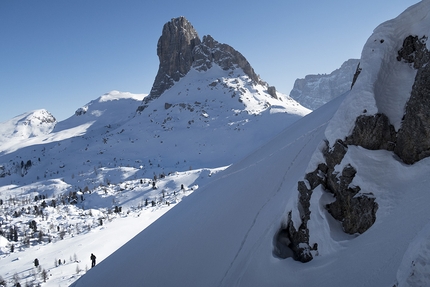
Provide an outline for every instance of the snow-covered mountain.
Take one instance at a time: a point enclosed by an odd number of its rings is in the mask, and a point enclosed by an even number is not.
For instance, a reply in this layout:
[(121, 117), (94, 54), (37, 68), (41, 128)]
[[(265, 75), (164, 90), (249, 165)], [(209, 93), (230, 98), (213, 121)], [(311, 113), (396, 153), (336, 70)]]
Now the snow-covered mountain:
[(314, 110), (350, 90), (353, 81), (353, 77), (357, 70), (359, 63), (359, 59), (349, 59), (343, 63), (339, 69), (337, 69), (329, 74), (307, 75), (305, 78), (296, 80), (289, 96), (304, 106), (312, 110)]
[(430, 160), (427, 152), (429, 148), (428, 89), (429, 51), (427, 47), (427, 36), (430, 29), (430, 1), (426, 0), (413, 5), (396, 18), (377, 27), (363, 48), (361, 60), (361, 72), (352, 90), (291, 125), (270, 142), (214, 177), (210, 183), (190, 196), (123, 246), (78, 280), (73, 286), (141, 286), (309, 286), (429, 286), (430, 240), (429, 182)]
[[(9, 266), (0, 271), (8, 281), (40, 283), (43, 270), (50, 273), (47, 285), (69, 284), (82, 274), (85, 265), (77, 266), (87, 252), (96, 252), (100, 261), (168, 210), (211, 180), (215, 174), (241, 159), (261, 146), (291, 124), (311, 112), (258, 78), (245, 58), (231, 47), (217, 42), (211, 36), (205, 36), (202, 42), (185, 17), (170, 20), (166, 25), (179, 33), (164, 34), (159, 38), (171, 43), (185, 43), (181, 37), (186, 29), (194, 38), (191, 52), (188, 45), (169, 50), (170, 60), (160, 56), (160, 70), (154, 82), (154, 87), (149, 95), (112, 91), (77, 109), (74, 115), (61, 122), (42, 120), (37, 124), (29, 119), (46, 112), (35, 112), (4, 123), (0, 127), (4, 140), (0, 142), (0, 264)], [(182, 48), (192, 54), (190, 62), (183, 69), (181, 57), (172, 57), (185, 53)], [(107, 244), (96, 243), (106, 234), (119, 239)], [(30, 269), (35, 256), (44, 268)], [(23, 125), (29, 131), (18, 133), (14, 130), (23, 130)], [(32, 124), (21, 125), (23, 119)], [(88, 241), (94, 242), (87, 246), (81, 247)], [(177, 78), (174, 71), (182, 71)], [(171, 73), (165, 79), (165, 70)], [(138, 216), (143, 221), (136, 223)], [(123, 225), (111, 222), (122, 221)], [(135, 225), (127, 228), (126, 223)]]
[(8, 121), (0, 123), (0, 146), (8, 142), (23, 140), (33, 137), (42, 136), (48, 134), (52, 131), (55, 126), (57, 122), (55, 118), (46, 110), (40, 109), (19, 115)]

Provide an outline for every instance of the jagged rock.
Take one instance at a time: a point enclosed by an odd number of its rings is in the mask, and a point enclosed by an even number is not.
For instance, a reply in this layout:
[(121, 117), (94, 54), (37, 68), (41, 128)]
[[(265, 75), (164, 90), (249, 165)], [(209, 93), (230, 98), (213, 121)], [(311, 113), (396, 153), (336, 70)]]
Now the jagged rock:
[(291, 212), (289, 212), (288, 218), (285, 226), (280, 229), (274, 239), (275, 245), (274, 254), (281, 258), (293, 257), (296, 260), (305, 263), (311, 261), (313, 258), (311, 251), (317, 251), (317, 245), (311, 247), (309, 243), (309, 230), (306, 223), (310, 220), (310, 200), (314, 188), (326, 180), (324, 174), (327, 170), (327, 166), (324, 164), (320, 164), (315, 171), (307, 174), (305, 178), (310, 186), (310, 190), (304, 181), (299, 181), (298, 184), (299, 198), (298, 209), (301, 220), (300, 226), (296, 229), (291, 219)]
[(341, 176), (338, 176), (334, 173), (329, 176), (330, 180), (329, 189), (334, 195), (336, 199), (333, 203), (328, 204), (326, 207), (329, 213), (336, 219), (340, 221), (345, 232), (350, 234), (363, 233), (373, 225), (376, 219), (376, 213), (378, 206), (372, 194), (362, 194), (355, 196), (361, 191), (360, 187), (351, 185), (353, 179), (357, 171), (350, 165), (347, 165), (343, 170)]
[(398, 132), (397, 143), (395, 150), (395, 152), (406, 164), (412, 164), (426, 157), (430, 156), (430, 83), (430, 66), (428, 65), (418, 70), (414, 85), (413, 86), (411, 96), (406, 105), (404, 119)]
[(358, 63), (357, 66), (356, 70), (354, 74), (351, 86), (351, 90), (352, 89), (355, 83), (358, 78), (358, 77), (362, 70), (362, 68), (360, 68), (360, 63)]
[(361, 189), (359, 186), (352, 186), (351, 184), (356, 172), (355, 168), (348, 164), (343, 170), (340, 176), (335, 170), (335, 165), (340, 164), (347, 151), (347, 147), (344, 142), (338, 140), (334, 145), (332, 149), (327, 148), (323, 153), (327, 164), (326, 182), (325, 187), (326, 191), (333, 193), (336, 199), (333, 203), (327, 205), (326, 208), (333, 217), (341, 222), (345, 232), (351, 234), (358, 233), (362, 233), (372, 226), (376, 219), (376, 213), (378, 206), (371, 193), (357, 195)]
[(178, 17), (180, 18), (175, 18), (168, 22), (163, 27), (162, 34), (158, 41), (157, 48), (157, 53), (160, 62), (159, 69), (149, 96), (145, 98), (145, 103), (161, 95), (166, 90), (173, 86), (174, 82), (178, 80), (189, 72), (193, 62), (193, 48), (201, 43), (200, 39), (196, 31), (189, 21), (184, 17)]
[[(137, 111), (143, 111), (149, 102), (158, 97), (165, 91), (174, 85), (174, 83), (187, 74), (191, 68), (201, 71), (205, 71), (211, 68), (215, 63), (225, 70), (233, 70), (240, 67), (247, 76), (253, 81), (263, 85), (268, 85), (260, 80), (258, 76), (244, 56), (229, 45), (220, 43), (214, 40), (210, 35), (204, 36), (202, 42), (196, 31), (187, 19), (183, 17), (173, 19), (164, 25), (162, 34), (157, 45), (157, 52), (160, 62), (159, 69), (152, 88), (150, 94), (143, 100), (142, 105), (138, 107)], [(276, 88), (271, 96), (276, 98)], [(272, 93), (274, 87), (269, 89)]]
[(413, 63), (414, 68), (418, 69), (414, 84), (412, 88), (411, 96), (405, 107), (405, 115), (397, 135), (397, 143), (394, 151), (406, 164), (412, 164), (426, 157), (430, 156), (430, 115), (428, 111), (430, 110), (430, 68), (428, 64), (430, 61), (430, 53), (426, 47), (427, 37), (418, 38), (417, 36), (408, 36), (404, 41), (402, 49), (399, 52), (398, 60), (403, 60), (409, 63)]
[(278, 98), (276, 92), (276, 88), (273, 86), (269, 86), (267, 90), (268, 94), (272, 96), (272, 97), (276, 99)]
[(210, 35), (204, 36), (201, 44), (195, 48), (193, 52), (194, 60), (193, 65), (196, 69), (201, 71), (205, 71), (211, 68), (214, 63), (218, 65), (225, 70), (233, 69), (237, 67), (241, 68), (254, 82), (258, 83), (259, 79), (251, 66), (244, 56), (229, 45), (220, 43), (213, 39)]
[(309, 244), (309, 231), (306, 226), (307, 225), (302, 223), (298, 229), (295, 228), (293, 222), (291, 218), (291, 212), (289, 212), (287, 222), (285, 227), (280, 229), (275, 238), (275, 248), (274, 252), (275, 256), (282, 258), (293, 257), (297, 261), (305, 263), (311, 261), (313, 257), (310, 250), (313, 250)]
[(316, 170), (305, 175), (305, 178), (309, 184), (311, 190), (313, 190), (320, 184), (325, 185), (326, 180), (326, 176), (328, 169), (327, 165), (324, 163), (320, 163), (322, 164), (319, 164)]
[[(326, 162), (328, 169), (334, 169), (335, 165), (340, 164), (343, 158), (347, 151), (347, 146), (341, 140), (337, 140), (331, 149), (326, 146), (326, 148), (323, 152)], [(327, 141), (326, 144), (328, 144)]]
[(413, 68), (417, 69), (421, 68), (425, 65), (430, 61), (430, 54), (426, 46), (426, 42), (428, 37), (424, 36), (418, 39), (418, 36), (414, 36), (410, 35), (410, 36), (406, 37), (403, 43), (402, 47), (398, 52), (397, 60), (400, 61), (402, 60), (407, 63), (413, 64)]
[(395, 146), (396, 140), (396, 133), (394, 127), (390, 123), (388, 117), (384, 114), (379, 113), (371, 116), (362, 115), (357, 118), (355, 124), (352, 134), (345, 139), (345, 144), (350, 145), (354, 145), (361, 146), (367, 149), (374, 150), (383, 149), (393, 151)]

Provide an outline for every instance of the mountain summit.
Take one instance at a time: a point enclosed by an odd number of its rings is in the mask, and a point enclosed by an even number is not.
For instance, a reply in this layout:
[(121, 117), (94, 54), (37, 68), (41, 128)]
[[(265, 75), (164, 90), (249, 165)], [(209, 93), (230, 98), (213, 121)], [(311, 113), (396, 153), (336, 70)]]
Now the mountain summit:
[[(243, 55), (227, 44), (222, 44), (213, 39), (210, 35), (204, 36), (202, 41), (199, 37), (197, 32), (191, 24), (186, 18), (181, 16), (173, 19), (165, 24), (157, 45), (157, 54), (160, 60), (159, 69), (149, 96), (145, 98), (142, 105), (138, 110), (143, 110), (150, 101), (158, 97), (188, 73), (193, 68), (199, 71), (206, 71), (216, 64), (220, 66), (224, 70), (233, 70), (240, 67), (246, 75), (254, 82), (259, 84), (268, 85), (260, 80), (249, 63)], [(275, 97), (275, 91), (273, 87), (268, 88)]]

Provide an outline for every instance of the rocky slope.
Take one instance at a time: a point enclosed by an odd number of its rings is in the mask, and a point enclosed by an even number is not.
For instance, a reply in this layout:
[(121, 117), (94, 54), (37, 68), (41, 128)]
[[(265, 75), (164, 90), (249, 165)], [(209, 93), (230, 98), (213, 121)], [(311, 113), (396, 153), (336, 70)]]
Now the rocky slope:
[[(311, 213), (310, 202), (317, 187), (332, 195), (334, 200), (324, 205), (330, 215), (340, 222), (345, 233), (352, 234), (361, 234), (367, 231), (376, 221), (379, 206), (375, 198), (374, 190), (362, 188), (357, 182), (362, 182), (367, 179), (356, 180), (357, 168), (347, 155), (353, 145), (369, 150), (385, 150), (392, 153), (396, 159), (408, 165), (414, 164), (430, 155), (430, 118), (428, 113), (430, 92), (428, 86), (430, 53), (427, 48), (427, 30), (430, 24), (425, 11), (420, 11), (419, 5), (415, 5), (397, 18), (380, 25), (369, 39), (363, 50), (362, 69), (350, 94), (332, 120), (326, 131), (327, 140), (317, 153), (320, 161), (313, 171), (306, 174), (303, 181), (298, 183), (298, 209), (289, 212), (284, 227), (280, 230), (277, 239), (280, 245), (279, 250), (284, 250), (286, 245), (292, 250), (294, 259), (304, 262), (309, 262), (318, 251), (318, 245), (322, 242), (313, 242), (310, 238), (309, 222)], [(401, 25), (401, 30), (392, 28)], [(416, 17), (410, 17), (411, 13)]]

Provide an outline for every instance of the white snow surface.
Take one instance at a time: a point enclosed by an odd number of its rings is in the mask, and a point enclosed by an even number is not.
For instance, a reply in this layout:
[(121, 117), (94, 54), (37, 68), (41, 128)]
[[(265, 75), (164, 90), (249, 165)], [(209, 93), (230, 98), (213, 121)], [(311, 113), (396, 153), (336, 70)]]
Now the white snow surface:
[[(146, 95), (115, 91), (105, 94), (76, 110), (74, 115), (62, 122), (39, 120), (42, 124), (49, 123), (50, 129), (43, 129), (27, 119), (42, 118), (38, 114), (50, 114), (45, 111), (33, 111), (0, 125), (0, 177), (0, 237), (0, 274), (7, 282), (8, 286), (18, 282), (22, 285), (67, 286), (84, 274), (90, 265), (89, 256), (94, 253), (99, 263), (166, 212), (213, 179), (216, 174), (260, 147), (288, 126), (310, 112), (289, 97), (280, 93), (273, 97), (266, 92), (268, 87), (253, 83), (240, 69), (225, 71), (215, 65), (206, 72), (191, 71), (160, 97), (152, 101), (144, 111), (136, 112)], [(32, 263), (37, 257), (41, 268), (35, 268)], [(29, 132), (17, 134), (22, 125)], [(49, 277), (43, 282), (44, 269)], [(38, 230), (29, 227), (34, 222)]]
[(356, 118), (366, 110), (366, 114), (385, 112), (398, 130), (405, 102), (407, 101), (415, 73), (407, 64), (396, 62), (395, 57), (405, 37), (411, 34), (427, 35), (430, 28), (427, 15), (430, 11), (430, 1), (426, 0), (411, 7), (398, 17), (379, 26), (364, 47), (362, 57), (362, 72), (352, 92), (336, 99), (291, 125), (267, 144), (215, 176), (212, 181), (189, 196), (179, 205), (172, 209), (78, 280), (72, 286), (252, 286), (430, 286), (430, 212), (428, 208), (430, 159), (426, 158), (412, 165), (404, 165), (389, 151), (372, 151), (359, 147), (350, 146), (338, 170), (350, 163), (357, 171), (352, 185), (359, 185), (362, 193), (372, 193), (379, 207), (375, 224), (362, 235), (344, 235), (340, 226), (324, 209), (324, 205), (333, 199), (320, 188), (315, 190), (311, 197), (310, 243), (318, 243), (318, 251), (311, 262), (304, 264), (290, 259), (278, 259), (273, 254), (273, 238), (290, 210), (296, 210), (297, 198), (297, 180), (303, 180), (306, 171), (312, 170), (321, 160), (322, 141), (326, 139), (331, 143), (350, 134)]
[(13, 143), (28, 139), (29, 138), (45, 135), (50, 133), (53, 129), (57, 123), (55, 118), (47, 111), (43, 109), (39, 109), (41, 110), (36, 110), (17, 116), (10, 120), (0, 123), (0, 146), (6, 143)]

